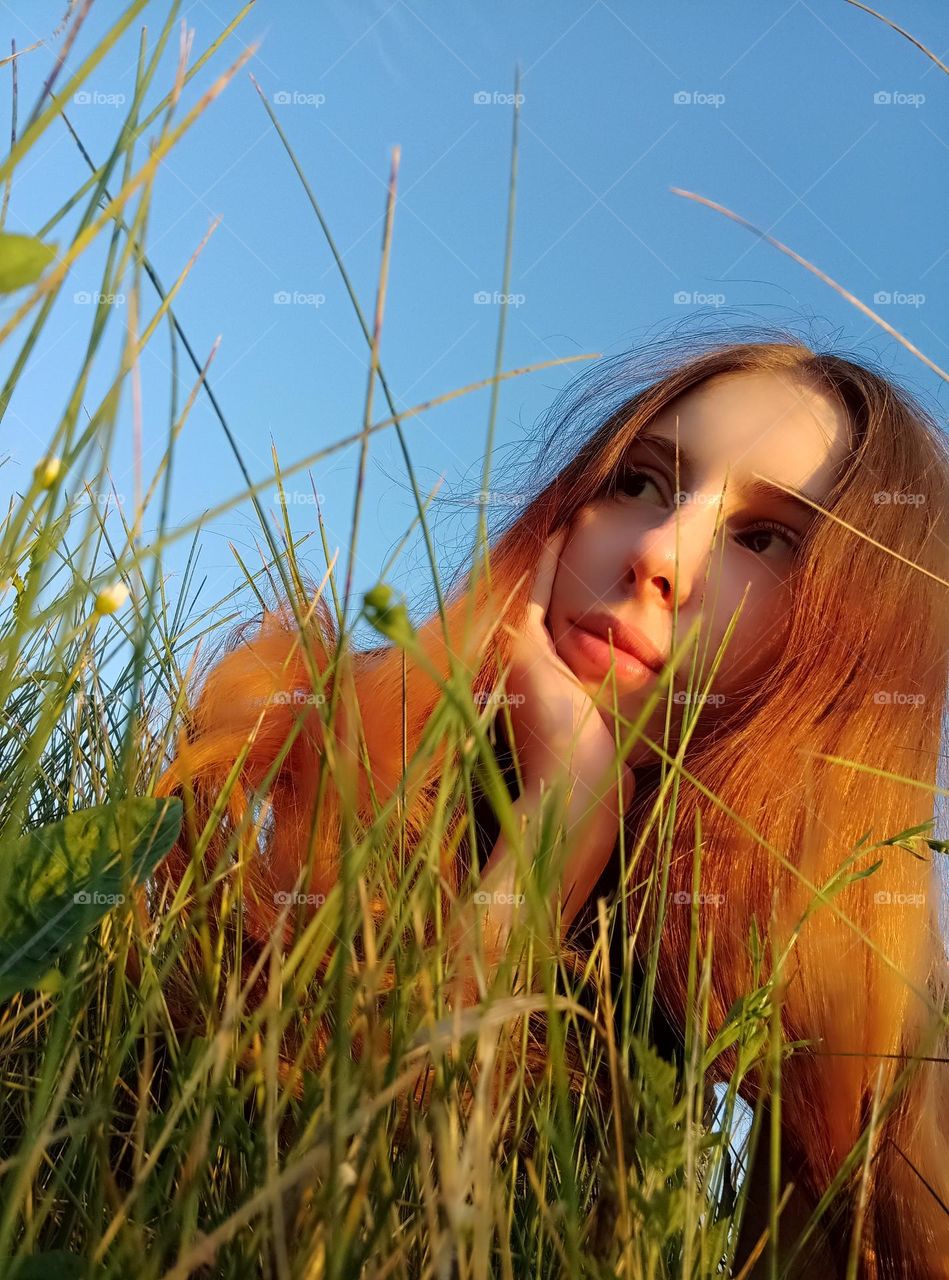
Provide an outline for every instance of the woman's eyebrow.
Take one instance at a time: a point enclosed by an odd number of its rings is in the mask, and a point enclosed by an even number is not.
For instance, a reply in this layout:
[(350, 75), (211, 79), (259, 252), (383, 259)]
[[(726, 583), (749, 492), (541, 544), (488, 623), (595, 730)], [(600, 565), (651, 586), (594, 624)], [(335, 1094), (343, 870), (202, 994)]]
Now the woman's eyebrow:
[[(811, 519), (818, 513), (811, 504), (820, 500), (816, 497), (811, 497), (802, 491), (793, 488), (788, 492), (767, 480), (751, 478), (740, 489), (744, 496), (781, 504), (797, 509), (801, 515)], [(643, 434), (631, 442), (631, 447), (637, 443), (658, 452), (674, 476), (678, 458), (679, 479), (683, 482), (693, 477), (695, 472), (694, 462), (680, 442), (677, 448), (676, 442), (665, 437)]]

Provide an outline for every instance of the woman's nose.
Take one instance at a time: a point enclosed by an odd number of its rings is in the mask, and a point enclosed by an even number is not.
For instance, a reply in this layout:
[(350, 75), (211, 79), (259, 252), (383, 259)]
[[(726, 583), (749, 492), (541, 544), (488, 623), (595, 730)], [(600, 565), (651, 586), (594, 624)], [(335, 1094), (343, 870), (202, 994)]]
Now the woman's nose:
[(702, 586), (715, 539), (718, 505), (713, 501), (703, 502), (693, 501), (675, 506), (660, 523), (639, 533), (628, 554), (626, 572), (628, 590), (645, 598), (651, 595), (670, 610), (676, 607), (676, 596), (679, 609), (688, 601), (697, 584)]

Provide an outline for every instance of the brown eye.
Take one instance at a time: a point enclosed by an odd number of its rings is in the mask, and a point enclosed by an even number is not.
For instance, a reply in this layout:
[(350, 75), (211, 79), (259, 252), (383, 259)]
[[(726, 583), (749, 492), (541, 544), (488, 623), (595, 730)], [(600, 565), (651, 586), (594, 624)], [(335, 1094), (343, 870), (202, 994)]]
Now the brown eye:
[(763, 521), (737, 535), (737, 539), (758, 555), (788, 552), (792, 554), (796, 551), (800, 541), (799, 535), (787, 527), (777, 522)]
[(648, 501), (664, 504), (665, 500), (658, 483), (649, 473), (634, 467), (628, 467), (619, 472), (614, 479), (611, 488), (611, 493), (618, 497), (627, 497), (636, 499), (643, 498)]

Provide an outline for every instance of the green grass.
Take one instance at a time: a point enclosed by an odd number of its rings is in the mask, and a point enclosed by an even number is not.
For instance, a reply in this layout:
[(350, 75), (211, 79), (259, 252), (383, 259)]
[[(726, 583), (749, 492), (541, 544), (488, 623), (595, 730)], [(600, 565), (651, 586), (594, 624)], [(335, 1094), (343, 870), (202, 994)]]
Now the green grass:
[[(50, 957), (49, 972), (0, 1003), (0, 1271), (3, 1276), (187, 1277), (502, 1276), (708, 1276), (730, 1274), (749, 1178), (739, 1176), (736, 1149), (753, 1153), (764, 1111), (747, 1120), (738, 1088), (759, 1067), (779, 1099), (783, 1043), (774, 985), (750, 990), (727, 1027), (712, 1034), (704, 1017), (713, 956), (692, 955), (692, 1009), (680, 1054), (661, 1039), (653, 1001), (655, 949), (644, 936), (645, 972), (610, 978), (609, 948), (633, 944), (624, 903), (633, 885), (664, 895), (663, 860), (648, 861), (672, 815), (681, 756), (669, 749), (661, 811), (625, 862), (619, 893), (598, 908), (589, 960), (579, 973), (537, 943), (548, 929), (539, 892), (509, 952), (527, 959), (500, 967), (482, 1004), (454, 1013), (445, 1001), (445, 946), (427, 927), (443, 910), (437, 867), (449, 817), (491, 754), (485, 715), (456, 671), (435, 714), (439, 739), (475, 746), (442, 776), (435, 821), (411, 855), (418, 872), (394, 887), (384, 869), (407, 852), (385, 832), (384, 813), (364, 831), (343, 815), (351, 839), (343, 875), (318, 914), (297, 920), (295, 938), (250, 951), (241, 921), (241, 884), (256, 847), (253, 811), (208, 874), (196, 862), (180, 893), (138, 912), (134, 887), (81, 938)], [(503, 306), (493, 374), (399, 415), (379, 360), (380, 323), (369, 324), (289, 141), (272, 118), (334, 253), (366, 338), (368, 385), (363, 421), (348, 439), (254, 481), (213, 394), (213, 361), (198, 359), (173, 312), (186, 273), (164, 288), (147, 259), (148, 215), (158, 165), (249, 57), (246, 50), (228, 67), (227, 40), (250, 6), (182, 77), (200, 76), (207, 94), (184, 114), (174, 85), (156, 110), (142, 114), (180, 6), (171, 4), (164, 26), (141, 43), (137, 88), (109, 158), (36, 234), (60, 239), (57, 258), (22, 292), (1, 337), (13, 352), (0, 404), (5, 410), (72, 262), (100, 239), (108, 245), (100, 292), (125, 292), (139, 324), (108, 394), (86, 415), (90, 377), (100, 360), (108, 307), (93, 316), (86, 353), (46, 452), (51, 460), (7, 514), (0, 531), (0, 778), (0, 895), (16, 902), (12, 841), (71, 813), (152, 793), (188, 698), (188, 663), (198, 643), (213, 649), (249, 602), (270, 600), (272, 584), (303, 614), (310, 570), (288, 525), (275, 527), (259, 495), (356, 438), (363, 446), (346, 570), (331, 572), (323, 595), (343, 614), (351, 589), (366, 452), (373, 431), (397, 431), (441, 608), (436, 555), (401, 422), (455, 396), (490, 386), (488, 457), (503, 379), (530, 371), (505, 371)], [(247, 484), (215, 516), (251, 499), (268, 553), (259, 568), (237, 563), (235, 591), (209, 605), (196, 604), (200, 521), (173, 528), (166, 521), (176, 443), (197, 397), (209, 396)], [(177, 361), (194, 364), (194, 390), (183, 405), (172, 394), (165, 449), (130, 513), (66, 496), (106, 492), (119, 403), (142, 349), (160, 327), (169, 328)], [(140, 2), (127, 9), (107, 40), (34, 112), (0, 171), (7, 182), (113, 42), (129, 39)], [(375, 314), (384, 315), (398, 159), (390, 188)], [(515, 109), (506, 253), (500, 288), (509, 293), (516, 193), (517, 114)], [(172, 597), (162, 563), (168, 546), (189, 538), (189, 564)], [(534, 1035), (545, 1039), (547, 1068), (529, 1077), (525, 1049)], [(783, 1191), (777, 1163), (761, 1176), (774, 1209)], [(114, 613), (99, 593), (122, 582), (130, 594)], [(411, 630), (398, 614), (387, 630), (412, 647)], [(565, 1044), (586, 1083), (571, 1089)], [(318, 1061), (312, 1050), (319, 1026), (331, 1031)], [(354, 1035), (379, 1051), (354, 1054)], [(158, 533), (143, 540), (146, 511)], [(426, 1105), (410, 1104), (423, 1083)]]

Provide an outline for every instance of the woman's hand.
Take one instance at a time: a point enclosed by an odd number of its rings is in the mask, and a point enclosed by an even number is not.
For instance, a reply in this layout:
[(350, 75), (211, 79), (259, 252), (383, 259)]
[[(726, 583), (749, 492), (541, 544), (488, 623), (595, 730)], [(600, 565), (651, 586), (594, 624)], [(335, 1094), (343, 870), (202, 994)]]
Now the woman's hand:
[(548, 541), (540, 556), (523, 627), (512, 634), (509, 674), (506, 683), (517, 753), (526, 781), (535, 787), (542, 779), (550, 783), (563, 771), (588, 785), (615, 759), (615, 744), (607, 720), (580, 681), (558, 654), (545, 622), (560, 556), (568, 534), (564, 529)]
[[(566, 779), (568, 792), (566, 807), (567, 856), (561, 880), (562, 902), (561, 930), (565, 930), (590, 893), (617, 841), (621, 798), (625, 810), (634, 796), (634, 774), (625, 761), (617, 772), (615, 739), (591, 696), (557, 652), (545, 622), (561, 552), (567, 537), (566, 529), (547, 541), (539, 560), (523, 627), (513, 635), (506, 686), (515, 744), (525, 785), (516, 807), (531, 816), (536, 809), (541, 787)], [(484, 866), (483, 885), (505, 860), (510, 878), (510, 859), (505, 859), (505, 844), (501, 838)]]
[[(535, 574), (525, 623), (513, 636), (506, 687), (514, 736), (524, 787), (513, 806), (529, 865), (541, 825), (539, 818), (541, 787), (566, 779), (569, 790), (564, 809), (565, 849), (556, 894), (561, 903), (560, 932), (565, 932), (594, 887), (618, 840), (621, 801), (626, 808), (634, 795), (634, 774), (625, 761), (617, 771), (613, 736), (589, 694), (557, 653), (545, 622), (560, 555), (568, 534), (564, 530), (546, 543)], [(506, 943), (522, 897), (515, 856), (502, 832), (484, 866), (475, 900), (462, 903), (451, 933), (459, 954), (456, 993), (462, 1004), (476, 999), (480, 983), (474, 975), (470, 938), (479, 917), (486, 958), (492, 969)]]

